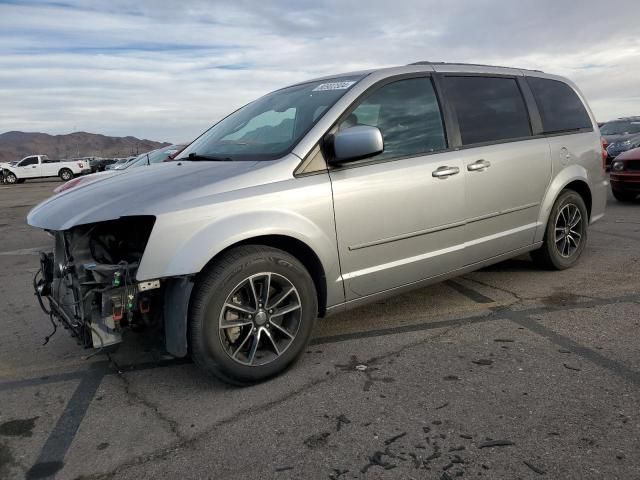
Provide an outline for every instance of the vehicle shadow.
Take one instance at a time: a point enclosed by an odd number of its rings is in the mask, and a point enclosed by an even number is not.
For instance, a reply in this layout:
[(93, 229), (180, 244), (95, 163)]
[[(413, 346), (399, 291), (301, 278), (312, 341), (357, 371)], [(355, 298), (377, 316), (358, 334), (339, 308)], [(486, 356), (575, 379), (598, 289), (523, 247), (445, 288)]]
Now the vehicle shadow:
[(541, 269), (527, 256), (521, 256), (488, 266), (476, 271), (479, 272), (519, 272), (538, 271)]

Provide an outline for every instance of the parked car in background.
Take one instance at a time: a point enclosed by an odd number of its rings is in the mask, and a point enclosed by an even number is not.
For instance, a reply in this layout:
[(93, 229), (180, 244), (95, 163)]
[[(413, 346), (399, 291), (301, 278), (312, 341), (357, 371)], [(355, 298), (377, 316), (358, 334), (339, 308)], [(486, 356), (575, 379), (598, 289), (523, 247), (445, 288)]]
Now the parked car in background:
[(105, 170), (108, 170), (119, 169), (131, 162), (137, 158), (139, 158), (136, 156), (132, 156), (128, 157), (119, 159), (113, 163), (110, 164), (105, 166)]
[(611, 165), (610, 181), (613, 195), (618, 200), (624, 202), (628, 202), (636, 200), (640, 194), (640, 148), (636, 148), (622, 153), (614, 159)]
[(185, 145), (170, 145), (172, 146), (165, 147), (148, 152), (139, 156), (132, 162), (121, 168), (130, 168), (148, 165), (165, 162), (171, 160), (172, 156), (184, 149)]
[(7, 183), (5, 182), (6, 178), (5, 175), (6, 173), (5, 168), (7, 168), (15, 165), (19, 161), (13, 161), (9, 162), (0, 162), (0, 183)]
[(114, 164), (118, 160), (111, 158), (105, 158), (93, 157), (89, 160), (91, 168), (91, 173), (101, 172), (105, 170), (108, 165)]
[(186, 145), (172, 145), (146, 153), (140, 155), (131, 160), (124, 162), (120, 168), (115, 168), (92, 174), (72, 179), (64, 184), (54, 189), (54, 193), (59, 193), (75, 187), (103, 179), (114, 175), (119, 172), (123, 173), (131, 170), (129, 169), (165, 162), (171, 160), (173, 156), (180, 152)]
[(227, 116), (194, 141), (173, 162), (141, 168), (59, 194), (29, 212), (28, 223), (55, 236), (54, 251), (41, 253), (41, 276), (33, 280), (39, 300), (46, 299), (50, 308), (44, 310), (64, 323), (83, 346), (97, 348), (118, 345), (126, 328), (153, 325), (151, 332), (163, 331), (166, 350), (175, 357), (191, 356), (199, 367), (232, 384), (259, 382), (281, 372), (303, 353), (317, 318), (468, 272), (528, 252), (543, 268), (566, 269), (576, 264), (586, 245), (588, 226), (604, 216), (608, 184), (603, 167), (600, 133), (582, 95), (568, 79), (535, 71), (485, 66), (423, 63), (347, 74), (307, 81), (272, 92)]
[(625, 151), (640, 147), (640, 116), (634, 117), (625, 117), (605, 123), (600, 129), (601, 134), (606, 142), (607, 159), (606, 164), (610, 168), (612, 160)]
[(9, 165), (3, 168), (4, 181), (9, 184), (22, 183), (28, 179), (52, 177), (58, 176), (61, 180), (66, 181), (70, 180), (76, 175), (82, 175), (91, 171), (89, 162), (85, 160), (72, 161), (56, 160), (49, 159), (46, 155), (32, 155), (22, 159), (14, 165)]

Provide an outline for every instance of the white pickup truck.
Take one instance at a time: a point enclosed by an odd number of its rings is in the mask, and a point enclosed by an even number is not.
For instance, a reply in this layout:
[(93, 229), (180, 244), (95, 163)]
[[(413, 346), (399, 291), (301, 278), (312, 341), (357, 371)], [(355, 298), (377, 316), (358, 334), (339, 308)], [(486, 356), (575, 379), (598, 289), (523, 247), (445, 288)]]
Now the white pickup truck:
[(32, 155), (24, 158), (17, 163), (1, 165), (4, 182), (9, 184), (22, 183), (28, 179), (51, 177), (59, 176), (61, 180), (67, 181), (75, 176), (90, 172), (91, 168), (88, 160), (84, 160), (64, 161), (60, 160), (51, 160), (45, 155)]

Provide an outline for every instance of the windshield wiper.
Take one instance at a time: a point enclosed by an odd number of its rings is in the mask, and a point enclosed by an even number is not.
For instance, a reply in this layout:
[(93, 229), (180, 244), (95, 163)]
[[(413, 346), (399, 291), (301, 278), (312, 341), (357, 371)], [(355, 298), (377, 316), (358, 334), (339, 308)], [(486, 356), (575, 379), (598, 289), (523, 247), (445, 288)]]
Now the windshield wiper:
[(201, 161), (232, 161), (233, 159), (229, 157), (216, 156), (212, 155), (200, 155), (194, 152), (189, 154), (187, 158), (180, 159), (178, 160)]

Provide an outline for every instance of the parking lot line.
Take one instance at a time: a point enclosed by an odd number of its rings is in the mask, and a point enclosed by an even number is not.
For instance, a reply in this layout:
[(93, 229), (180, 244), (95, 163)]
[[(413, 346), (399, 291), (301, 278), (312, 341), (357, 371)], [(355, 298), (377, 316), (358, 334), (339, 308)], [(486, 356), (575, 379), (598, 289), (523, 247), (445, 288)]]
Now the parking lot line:
[[(630, 302), (640, 302), (640, 294), (627, 294), (604, 299), (597, 299), (564, 305), (542, 306), (535, 306), (516, 311), (505, 305), (490, 307), (491, 312), (473, 316), (440, 320), (428, 318), (426, 322), (372, 330), (367, 330), (349, 333), (315, 338), (309, 344), (314, 345), (322, 345), (360, 339), (415, 332), (443, 328), (476, 324), (497, 320), (502, 320), (520, 317), (526, 318), (535, 315), (602, 306), (607, 306)], [(0, 391), (18, 389), (43, 384), (63, 382), (83, 377), (88, 370), (84, 369), (74, 371), (17, 380), (0, 381)], [(123, 365), (115, 365), (114, 370), (108, 370), (105, 375), (117, 374), (121, 372), (141, 371), (151, 369), (183, 365), (192, 362), (187, 358), (176, 358), (157, 361)]]
[(451, 280), (444, 281), (444, 283), (455, 290), (477, 303), (494, 303), (494, 300), (480, 293), (475, 290), (465, 286), (455, 281)]
[(514, 312), (507, 316), (511, 321), (547, 339), (553, 343), (574, 353), (628, 381), (640, 386), (640, 372), (631, 369), (624, 365), (570, 339), (553, 331), (529, 317), (529, 315), (522, 312)]
[(26, 480), (32, 479), (53, 478), (56, 472), (64, 466), (63, 460), (90, 405), (101, 382), (108, 370), (108, 362), (99, 362), (93, 364), (83, 377), (47, 439), (42, 447), (35, 464), (26, 472)]

